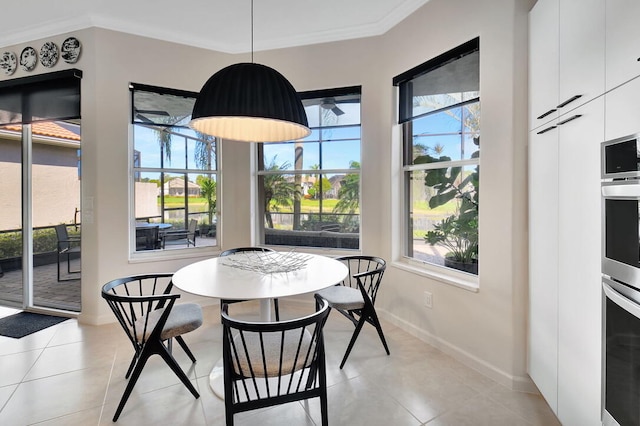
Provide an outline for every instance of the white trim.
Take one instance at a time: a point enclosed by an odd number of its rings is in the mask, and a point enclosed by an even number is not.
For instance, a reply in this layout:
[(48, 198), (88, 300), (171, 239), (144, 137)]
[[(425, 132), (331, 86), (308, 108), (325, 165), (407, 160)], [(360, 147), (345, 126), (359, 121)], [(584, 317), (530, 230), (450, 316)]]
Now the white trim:
[(283, 175), (287, 174), (300, 175), (300, 174), (305, 175), (316, 175), (323, 174), (321, 175), (334, 174), (361, 174), (361, 169), (320, 169), (314, 170), (308, 169), (300, 170), (302, 169), (266, 170), (258, 170), (256, 175)]
[(408, 165), (403, 167), (404, 171), (415, 171), (437, 169), (455, 167), (460, 167), (472, 165), (479, 165), (479, 158), (471, 158), (473, 159), (468, 159), (447, 161), (427, 163)]
[(481, 374), (515, 391), (540, 394), (534, 383), (529, 376), (514, 376), (494, 366), (466, 351), (444, 340), (425, 331), (389, 312), (385, 310), (377, 309), (377, 313), (385, 320), (397, 326), (408, 333), (422, 341), (429, 344), (447, 354), (463, 364), (477, 371)]
[(440, 282), (473, 292), (479, 292), (479, 281), (478, 276), (464, 273), (459, 273), (450, 268), (440, 267), (426, 263), (411, 260), (407, 258), (397, 261), (391, 263), (392, 266), (405, 271), (436, 280)]

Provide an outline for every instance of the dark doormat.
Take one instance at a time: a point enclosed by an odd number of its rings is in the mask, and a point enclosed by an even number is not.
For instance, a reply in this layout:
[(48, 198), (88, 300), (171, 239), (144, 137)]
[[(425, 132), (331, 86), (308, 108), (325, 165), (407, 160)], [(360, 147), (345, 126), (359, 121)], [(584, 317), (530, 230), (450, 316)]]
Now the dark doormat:
[(20, 338), (33, 333), (44, 329), (64, 321), (69, 318), (26, 312), (19, 312), (19, 313), (2, 318), (0, 318), (0, 335), (13, 338)]

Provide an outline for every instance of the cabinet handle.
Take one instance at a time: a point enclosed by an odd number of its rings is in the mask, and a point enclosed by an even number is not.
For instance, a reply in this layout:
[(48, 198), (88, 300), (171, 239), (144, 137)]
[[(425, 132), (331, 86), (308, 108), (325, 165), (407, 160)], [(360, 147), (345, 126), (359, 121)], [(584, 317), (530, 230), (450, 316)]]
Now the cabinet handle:
[(551, 114), (557, 110), (555, 108), (548, 111), (537, 117), (537, 119), (541, 119)]
[(562, 108), (572, 102), (583, 96), (581, 95), (575, 95), (557, 106), (556, 108)]
[(583, 115), (575, 115), (573, 116), (568, 118), (564, 120), (557, 123), (557, 125), (562, 125), (574, 120), (581, 117)]
[(556, 128), (558, 126), (552, 125), (554, 126), (551, 126), (536, 133), (539, 135), (547, 132), (552, 130)]

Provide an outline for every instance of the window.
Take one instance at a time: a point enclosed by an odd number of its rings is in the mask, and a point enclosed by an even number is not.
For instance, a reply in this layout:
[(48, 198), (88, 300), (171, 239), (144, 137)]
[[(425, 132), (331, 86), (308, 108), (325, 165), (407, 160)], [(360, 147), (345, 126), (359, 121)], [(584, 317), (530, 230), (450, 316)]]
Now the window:
[(404, 232), (404, 256), (426, 263), (477, 275), (479, 254), (478, 244), (480, 118), (479, 65), (479, 39), (475, 39), (394, 78), (394, 85), (399, 86), (400, 118), (403, 134)]
[(312, 133), (303, 140), (280, 143), (268, 143), (258, 144), (258, 156), (260, 163), (258, 168), (259, 210), (263, 218), (261, 240), (264, 244), (273, 245), (321, 247), (348, 249), (359, 249), (360, 233), (360, 87), (344, 88), (300, 93)]
[(187, 127), (197, 93), (136, 84), (131, 84), (132, 100), (133, 148), (132, 152), (134, 207), (132, 223), (136, 226), (132, 232), (135, 236), (135, 251), (165, 250), (204, 246), (217, 246), (217, 227), (218, 171), (215, 138), (201, 134)]

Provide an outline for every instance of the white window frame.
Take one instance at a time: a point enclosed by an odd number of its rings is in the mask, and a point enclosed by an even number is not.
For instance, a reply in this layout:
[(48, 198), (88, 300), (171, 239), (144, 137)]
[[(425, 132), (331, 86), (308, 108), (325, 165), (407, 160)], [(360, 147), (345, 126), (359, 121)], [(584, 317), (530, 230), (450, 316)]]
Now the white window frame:
[[(129, 153), (128, 157), (129, 165), (129, 207), (128, 211), (129, 223), (129, 261), (133, 263), (146, 261), (150, 259), (185, 258), (200, 256), (205, 252), (215, 253), (219, 251), (221, 238), (220, 234), (221, 222), (221, 169), (220, 146), (218, 141), (213, 140), (215, 154), (214, 158), (217, 163), (207, 170), (168, 167), (139, 167), (134, 164), (135, 138), (135, 126), (153, 127), (134, 121), (132, 117), (132, 122), (129, 126)], [(216, 244), (213, 245), (154, 250), (136, 250), (135, 184), (135, 177), (137, 173), (164, 173), (171, 174), (198, 174), (215, 176), (217, 207), (214, 218), (216, 223)], [(159, 92), (164, 91), (182, 93), (190, 95), (195, 99), (196, 93), (187, 92), (150, 86), (130, 84), (132, 92), (134, 87), (140, 87), (142, 91), (146, 90)], [(194, 141), (199, 140), (194, 136), (168, 131), (180, 138), (190, 139)]]
[[(264, 222), (265, 221), (263, 209), (261, 205), (262, 199), (260, 192), (260, 177), (279, 174), (288, 175), (299, 175), (304, 176), (312, 174), (332, 175), (333, 174), (358, 174), (360, 178), (359, 181), (359, 206), (362, 207), (362, 181), (361, 177), (362, 163), (362, 123), (361, 116), (358, 126), (360, 129), (360, 157), (357, 159), (361, 167), (357, 169), (346, 168), (309, 170), (311, 169), (297, 170), (292, 169), (280, 171), (272, 171), (260, 170), (262, 167), (255, 167), (256, 172), (254, 181), (255, 185), (255, 197), (254, 195), (256, 216), (255, 227), (255, 239), (262, 245), (269, 245), (265, 243)], [(273, 247), (282, 249), (288, 247), (298, 250), (309, 251), (324, 251), (329, 252), (333, 255), (340, 254), (351, 254), (362, 251), (362, 226), (360, 226), (357, 249), (350, 249), (331, 247), (323, 247), (296, 245), (271, 245)], [(354, 86), (353, 87), (305, 92), (301, 94), (303, 99), (315, 99), (327, 97), (332, 97), (348, 93), (359, 94), (361, 103), (361, 88)], [(261, 149), (257, 146), (255, 152), (255, 161), (256, 165), (262, 165), (263, 161)], [(362, 211), (359, 209), (359, 216), (360, 224), (362, 223)], [(314, 140), (307, 143), (318, 143), (319, 141)], [(322, 214), (331, 215), (331, 211)], [(331, 143), (331, 141), (319, 140), (322, 142), (327, 142)], [(357, 125), (344, 125), (354, 127)]]
[[(392, 245), (393, 265), (399, 269), (473, 292), (479, 292), (479, 283), (480, 269), (477, 275), (462, 272), (455, 269), (420, 260), (406, 255), (405, 248), (408, 243), (409, 216), (408, 209), (409, 196), (405, 179), (405, 173), (411, 171), (445, 168), (453, 166), (480, 166), (480, 158), (456, 160), (448, 162), (438, 162), (434, 163), (405, 165), (404, 152), (405, 124), (396, 124), (394, 128), (392, 141), (393, 153), (391, 159), (395, 192), (391, 197), (392, 204), (397, 206), (392, 212), (392, 228), (394, 237)], [(408, 74), (415, 72), (424, 72), (436, 62), (447, 54), (440, 56), (398, 76), (394, 80), (394, 85), (398, 86), (397, 82), (402, 78), (406, 79)], [(401, 103), (400, 89), (394, 90), (396, 105)], [(446, 107), (446, 109), (459, 107), (465, 104), (463, 103)], [(480, 179), (478, 191), (481, 192), (482, 184)], [(475, 42), (479, 44), (479, 38), (468, 43)]]

